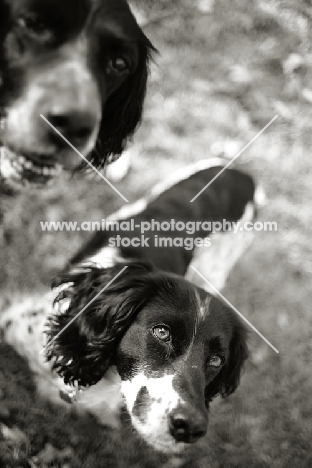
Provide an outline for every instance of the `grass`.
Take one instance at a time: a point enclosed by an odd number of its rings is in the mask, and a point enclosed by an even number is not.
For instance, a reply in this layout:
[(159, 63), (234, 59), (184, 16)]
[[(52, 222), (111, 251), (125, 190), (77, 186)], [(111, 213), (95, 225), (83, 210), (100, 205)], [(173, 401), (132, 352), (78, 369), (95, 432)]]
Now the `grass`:
[[(291, 467), (305, 468), (312, 465), (311, 397), (312, 377), (308, 369), (312, 350), (311, 275), (312, 271), (311, 242), (312, 212), (309, 205), (311, 197), (311, 104), (303, 98), (300, 91), (311, 83), (311, 54), (307, 46), (310, 40), (304, 18), (295, 11), (300, 2), (287, 2), (294, 8), (284, 10), (277, 7), (278, 2), (219, 0), (210, 15), (197, 14), (181, 16), (185, 2), (181, 2), (181, 15), (173, 14), (161, 23), (147, 26), (146, 32), (161, 53), (153, 67), (143, 123), (133, 142), (133, 166), (126, 180), (118, 187), (130, 201), (134, 201), (174, 169), (189, 162), (212, 156), (209, 149), (215, 141), (246, 143), (277, 113), (281, 116), (237, 161), (237, 166), (248, 171), (264, 186), (269, 201), (260, 214), (260, 219), (278, 221), (278, 232), (258, 232), (251, 248), (232, 273), (224, 294), (281, 352), (277, 355), (251, 331), (250, 336), (250, 356), (239, 390), (226, 401), (216, 400), (212, 406), (206, 457), (199, 462), (200, 468)], [(24, 361), (8, 346), (0, 344), (0, 419), (11, 427), (17, 427), (25, 436), (13, 442), (0, 436), (0, 465), (10, 468), (33, 466), (30, 460), (49, 443), (60, 450), (71, 447), (69, 459), (51, 461), (51, 467), (108, 467), (155, 468), (164, 465), (165, 461), (150, 453), (126, 424), (121, 436), (97, 425), (90, 417), (68, 416), (36, 395), (33, 379)], [(10, 299), (18, 293), (48, 288), (51, 279), (90, 234), (82, 232), (44, 233), (40, 231), (39, 220), (97, 220), (105, 217), (124, 203), (100, 178), (74, 177), (68, 181), (65, 176), (52, 188), (46, 191), (21, 194), (7, 213), (0, 242), (0, 297)], [(306, 70), (297, 72), (292, 90), (283, 69), (283, 61), (292, 53), (302, 54)], [(232, 65), (239, 65), (249, 76), (248, 84), (231, 80)], [(154, 6), (153, 15), (163, 12), (164, 2), (159, 2), (159, 10)]]

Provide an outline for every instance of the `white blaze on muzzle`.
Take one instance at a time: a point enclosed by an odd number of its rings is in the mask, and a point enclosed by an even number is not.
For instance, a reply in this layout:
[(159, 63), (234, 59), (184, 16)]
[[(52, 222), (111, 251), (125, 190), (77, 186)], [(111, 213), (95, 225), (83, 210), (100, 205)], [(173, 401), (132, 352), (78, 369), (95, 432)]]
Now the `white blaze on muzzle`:
[(101, 117), (101, 98), (98, 85), (87, 63), (86, 52), (80, 49), (87, 49), (82, 45), (76, 46), (67, 46), (58, 62), (47, 64), (46, 68), (40, 70), (35, 69), (28, 78), (28, 83), (22, 92), (22, 96), (15, 101), (7, 110), (6, 123), (3, 138), (5, 144), (23, 152), (35, 152), (52, 153), (54, 149), (46, 138), (47, 132), (52, 131), (40, 117), (42, 113), (48, 120), (50, 115), (66, 115), (77, 112), (92, 116), (93, 131), (79, 150), (85, 154), (89, 153), (94, 147), (99, 128)]
[[(125, 400), (127, 408), (131, 416), (133, 425), (147, 443), (151, 445), (157, 450), (167, 453), (173, 453), (180, 452), (187, 445), (182, 443), (177, 444), (169, 431), (169, 415), (175, 409), (184, 404), (184, 401), (173, 387), (173, 380), (176, 375), (166, 375), (158, 378), (148, 377), (142, 373), (137, 375), (130, 380), (122, 382), (121, 388), (121, 392)], [(145, 388), (148, 396), (148, 403), (143, 405), (138, 403), (136, 411), (136, 401), (139, 394), (140, 390)]]

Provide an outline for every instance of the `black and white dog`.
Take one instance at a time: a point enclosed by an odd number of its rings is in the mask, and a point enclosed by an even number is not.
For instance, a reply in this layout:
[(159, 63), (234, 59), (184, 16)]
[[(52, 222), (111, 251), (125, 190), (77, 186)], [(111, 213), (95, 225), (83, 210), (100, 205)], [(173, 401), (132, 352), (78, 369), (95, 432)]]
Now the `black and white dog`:
[[(212, 234), (209, 255), (204, 253), (205, 248), (199, 241), (197, 247), (187, 251), (182, 247), (109, 247), (109, 232), (97, 233), (75, 257), (71, 263), (55, 281), (58, 291), (55, 303), (57, 310), (52, 310), (51, 295), (30, 297), (2, 312), (0, 326), (5, 340), (15, 346), (19, 353), (27, 357), (37, 379), (39, 388), (48, 398), (61, 402), (60, 393), (67, 398), (74, 396), (76, 407), (92, 412), (104, 425), (119, 426), (119, 409), (125, 405), (130, 415), (132, 423), (143, 439), (156, 450), (170, 455), (186, 453), (191, 445), (203, 437), (207, 431), (209, 402), (218, 394), (224, 397), (234, 392), (238, 385), (244, 361), (247, 357), (246, 330), (236, 314), (208, 292), (186, 279), (192, 263), (213, 282), (215, 267), (217, 272), (217, 287), (222, 286), (229, 271), (227, 264), (223, 276), (219, 273), (228, 260), (230, 266), (242, 251), (243, 237), (235, 252), (235, 234), (231, 232), (219, 233), (226, 245), (232, 236), (231, 247), (226, 246), (223, 258), (220, 239), (217, 243), (216, 261), (212, 263), (214, 246)], [(236, 170), (226, 170), (191, 204), (190, 199), (221, 171), (225, 163), (208, 161), (200, 162), (153, 190), (149, 197), (121, 210), (110, 218), (121, 222), (135, 217), (135, 224), (155, 220), (168, 222), (173, 220), (198, 222), (191, 237), (208, 236), (201, 229), (201, 222), (209, 221), (253, 219), (255, 208), (255, 186), (251, 177)], [(47, 363), (39, 353), (44, 344), (44, 330), (50, 343), (46, 349)], [(127, 237), (138, 237), (135, 231), (126, 233)], [(165, 234), (173, 239), (177, 233), (170, 231)], [(203, 263), (197, 250), (202, 252)], [(217, 269), (218, 257), (222, 259)], [(179, 237), (187, 238), (179, 232)]]
[[(210, 181), (216, 177), (226, 164), (224, 160), (216, 158), (202, 160), (178, 170), (163, 182), (156, 185), (147, 196), (130, 205), (126, 205), (106, 219), (107, 230), (96, 233), (76, 254), (68, 265), (68, 269), (86, 260), (102, 266), (110, 266), (118, 259), (148, 259), (156, 268), (184, 276), (192, 282), (212, 292), (207, 284), (195, 273), (191, 266), (195, 267), (218, 289), (222, 289), (233, 266), (253, 239), (253, 233), (243, 226), (255, 218), (258, 204), (262, 195), (260, 188), (255, 189), (255, 184), (251, 177), (238, 170), (226, 170), (191, 204), (190, 200)], [(227, 231), (224, 221), (232, 226)], [(235, 235), (233, 232), (233, 223), (236, 223)], [(216, 232), (211, 233), (214, 227)]]
[(71, 170), (81, 165), (82, 160), (62, 138), (40, 117), (42, 115), (73, 145), (98, 168), (119, 156), (140, 122), (147, 81), (149, 59), (154, 48), (137, 23), (125, 0), (51, 0), (43, 2), (38, 0), (0, 0), (0, 183), (29, 184), (43, 185), (58, 174), (61, 167)]

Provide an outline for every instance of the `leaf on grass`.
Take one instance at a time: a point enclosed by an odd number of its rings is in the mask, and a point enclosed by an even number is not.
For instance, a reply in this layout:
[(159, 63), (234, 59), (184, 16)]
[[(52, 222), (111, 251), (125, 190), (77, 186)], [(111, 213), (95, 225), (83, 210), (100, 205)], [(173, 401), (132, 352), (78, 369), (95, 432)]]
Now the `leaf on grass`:
[(283, 65), (284, 72), (287, 76), (288, 73), (288, 75), (293, 73), (304, 65), (304, 60), (302, 56), (296, 53), (293, 53), (288, 56), (286, 60), (284, 60)]
[(61, 450), (56, 449), (51, 443), (47, 443), (42, 451), (37, 454), (37, 455), (33, 457), (31, 461), (37, 466), (43, 467), (42, 466), (56, 461), (61, 462), (65, 460), (73, 457), (73, 451), (71, 447), (66, 447)]
[(10, 444), (18, 446), (24, 444), (28, 445), (29, 444), (29, 440), (25, 433), (21, 431), (18, 427), (14, 426), (13, 428), (9, 428), (9, 427), (3, 424), (1, 425), (0, 426), (0, 431), (4, 439), (6, 439)]
[(303, 99), (310, 103), (312, 103), (312, 89), (304, 88), (302, 91), (302, 95)]
[(197, 4), (196, 6), (198, 10), (204, 13), (212, 13), (214, 9), (215, 4), (215, 0), (197, 0)]
[(293, 119), (293, 114), (289, 106), (280, 101), (274, 101), (273, 106), (274, 104), (274, 107), (279, 116), (283, 118), (286, 121), (292, 121)]
[(241, 84), (248, 85), (252, 83), (252, 76), (248, 69), (245, 67), (239, 64), (234, 64), (236, 65), (231, 66), (229, 72), (229, 79), (234, 83), (239, 83)]
[(266, 359), (268, 355), (268, 348), (264, 346), (259, 346), (251, 355), (251, 362), (256, 366), (258, 366), (262, 364)]

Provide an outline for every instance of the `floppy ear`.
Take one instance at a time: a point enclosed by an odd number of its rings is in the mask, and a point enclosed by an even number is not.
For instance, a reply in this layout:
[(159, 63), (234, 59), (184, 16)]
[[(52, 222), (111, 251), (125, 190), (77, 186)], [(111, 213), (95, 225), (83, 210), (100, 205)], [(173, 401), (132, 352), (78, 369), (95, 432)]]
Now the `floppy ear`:
[(248, 356), (247, 337), (247, 331), (244, 325), (231, 309), (227, 309), (230, 315), (229, 320), (232, 326), (232, 335), (230, 343), (228, 361), (216, 377), (207, 387), (205, 391), (205, 395), (207, 406), (214, 396), (215, 397), (219, 393), (223, 398), (228, 396), (235, 391), (239, 384), (244, 363)]
[(103, 166), (108, 160), (112, 161), (118, 157), (124, 149), (127, 141), (133, 134), (141, 120), (144, 98), (145, 98), (147, 81), (149, 70), (149, 63), (152, 51), (156, 50), (142, 32), (142, 37), (139, 43), (139, 63), (134, 73), (118, 88), (112, 94), (105, 103), (97, 145), (91, 156), (91, 161), (97, 167)]
[[(147, 303), (154, 293), (154, 288), (149, 278), (152, 268), (149, 264), (140, 262), (130, 264), (124, 272), (117, 277), (124, 265), (120, 264), (107, 269), (92, 267), (87, 267), (75, 273), (68, 273), (57, 279), (53, 284), (63, 288), (54, 302), (59, 304), (59, 312), (50, 318), (47, 327), (48, 342), (55, 340), (47, 348), (47, 359), (53, 362), (52, 366), (60, 376), (64, 378), (65, 383), (87, 386), (98, 382), (112, 363), (116, 349), (123, 335), (133, 320), (137, 312)], [(109, 282), (112, 282), (106, 289), (102, 291)]]

